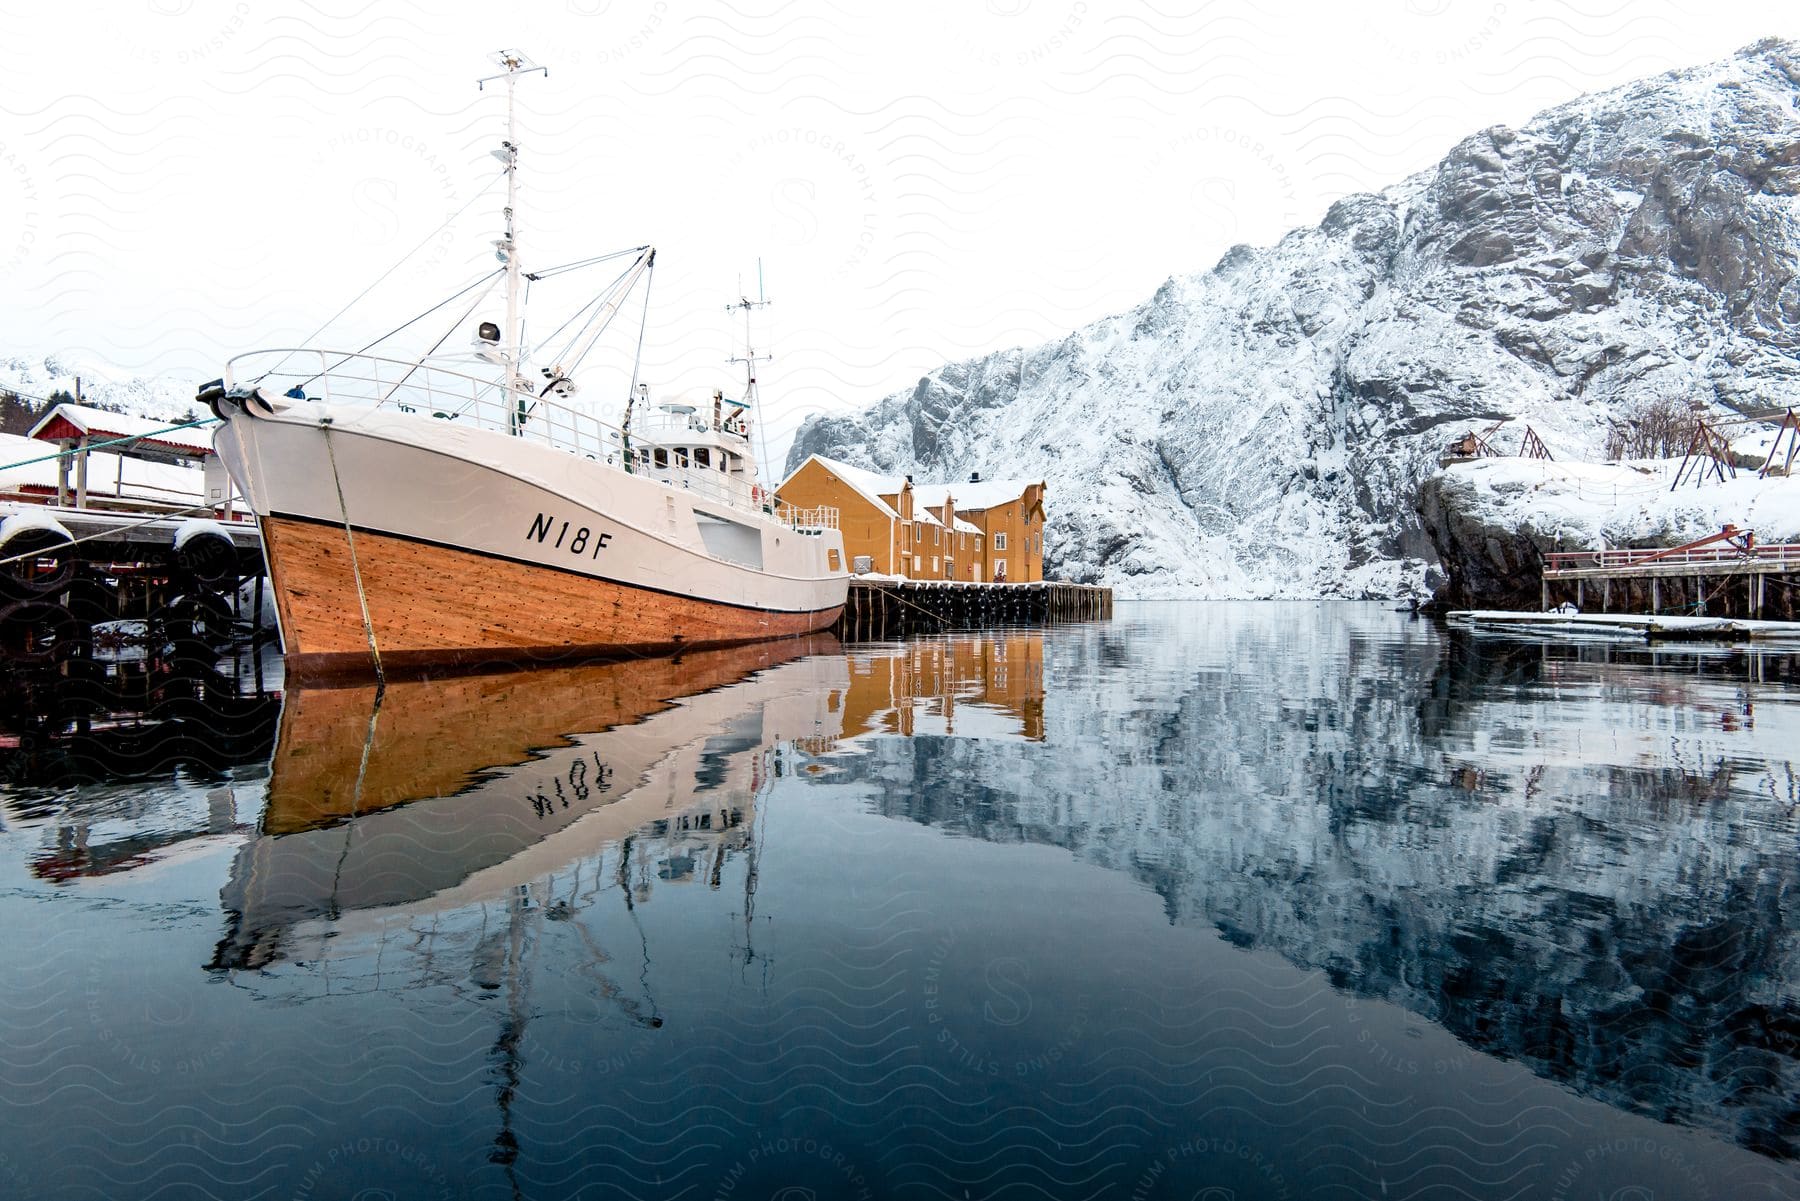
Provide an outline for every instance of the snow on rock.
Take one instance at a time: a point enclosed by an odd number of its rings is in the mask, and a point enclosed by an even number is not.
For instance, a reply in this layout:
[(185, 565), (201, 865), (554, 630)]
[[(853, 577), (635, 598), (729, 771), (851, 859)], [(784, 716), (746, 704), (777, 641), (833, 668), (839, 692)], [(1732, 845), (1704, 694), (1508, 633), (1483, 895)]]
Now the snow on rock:
[(76, 364), (54, 355), (38, 359), (0, 356), (0, 392), (8, 391), (32, 398), (47, 398), (54, 392), (76, 393), (76, 378), (80, 378), (82, 396), (88, 403), (119, 407), (123, 412), (169, 424), (196, 410), (196, 381), (163, 377), (126, 378), (114, 368), (87, 362)]
[(1680, 460), (1611, 464), (1513, 459), (1486, 459), (1454, 465), (1426, 479), (1419, 492), (1419, 515), (1449, 575), (1440, 599), (1451, 607), (1536, 607), (1539, 602), (1539, 567), (1542, 554), (1557, 550), (1672, 546), (1718, 533), (1726, 523), (1753, 531), (1761, 543), (1800, 543), (1800, 479), (1740, 472), (1736, 478), (1696, 488), (1690, 481), (1672, 490)]
[(1512, 450), (1528, 422), (1558, 458), (1598, 458), (1609, 420), (1644, 400), (1676, 394), (1724, 414), (1792, 404), (1800, 384), (1800, 44), (1768, 39), (1721, 63), (1660, 76), (1551, 109), (1518, 130), (1497, 126), (1464, 139), (1437, 167), (1380, 192), (1340, 199), (1317, 226), (1293, 231), (1272, 248), (1233, 247), (1209, 273), (1171, 278), (1145, 304), (1046, 345), (944, 366), (859, 416), (815, 417), (796, 436), (789, 469), (813, 452), (925, 481), (1026, 475), (1048, 479), (1046, 553), (1049, 573), (1139, 596), (1394, 596), (1432, 587), (1435, 554), (1413, 501), (1450, 439), (1508, 417), (1499, 442)]

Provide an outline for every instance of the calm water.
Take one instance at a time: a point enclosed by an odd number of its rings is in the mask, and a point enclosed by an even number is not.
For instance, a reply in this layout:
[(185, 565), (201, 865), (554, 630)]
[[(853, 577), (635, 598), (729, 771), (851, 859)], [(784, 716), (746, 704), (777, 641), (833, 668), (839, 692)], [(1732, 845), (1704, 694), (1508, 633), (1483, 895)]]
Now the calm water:
[(46, 698), (9, 686), (9, 749), (0, 753), (0, 1196), (28, 1198), (946, 1198), (1796, 1197), (1800, 1190), (1800, 675), (1794, 659), (1468, 640), (1370, 605), (1122, 605), (1113, 624), (843, 648), (832, 642), (390, 687), (238, 696), (229, 682), (156, 683), (148, 716), (119, 718), (103, 687), (83, 702), (94, 728), (71, 735)]

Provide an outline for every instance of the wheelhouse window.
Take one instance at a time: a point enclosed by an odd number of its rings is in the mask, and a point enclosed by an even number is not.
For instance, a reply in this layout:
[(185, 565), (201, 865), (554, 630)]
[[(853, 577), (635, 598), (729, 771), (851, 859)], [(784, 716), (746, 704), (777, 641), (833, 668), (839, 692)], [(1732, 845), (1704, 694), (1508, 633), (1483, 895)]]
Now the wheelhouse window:
[(693, 453), (695, 466), (702, 468), (707, 468), (711, 466), (710, 453), (708, 448), (701, 447), (695, 449)]
[(689, 466), (688, 448), (683, 447), (679, 447), (674, 450), (676, 467), (685, 468)]
[(666, 469), (669, 465), (668, 453), (666, 449), (657, 447), (654, 451), (654, 464), (657, 469)]

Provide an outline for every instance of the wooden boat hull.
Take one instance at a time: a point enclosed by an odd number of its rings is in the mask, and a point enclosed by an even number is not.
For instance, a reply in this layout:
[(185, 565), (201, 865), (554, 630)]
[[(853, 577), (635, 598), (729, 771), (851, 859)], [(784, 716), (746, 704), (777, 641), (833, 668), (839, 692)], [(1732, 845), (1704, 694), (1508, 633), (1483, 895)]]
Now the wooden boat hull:
[(290, 671), (304, 677), (444, 665), (518, 664), (555, 658), (635, 656), (801, 635), (830, 627), (842, 611), (848, 587), (838, 529), (791, 526), (768, 512), (733, 507), (703, 493), (613, 468), (541, 443), (387, 409), (306, 401), (267, 402), (255, 410), (225, 399), (215, 444), (259, 518)]
[(357, 530), (310, 519), (270, 516), (262, 519), (265, 550), (288, 650), (287, 670), (303, 677), (367, 670), (373, 649), (385, 668), (494, 665), (572, 658), (649, 655), (815, 633), (836, 623), (842, 604), (811, 612), (776, 612), (676, 595), (367, 529)]

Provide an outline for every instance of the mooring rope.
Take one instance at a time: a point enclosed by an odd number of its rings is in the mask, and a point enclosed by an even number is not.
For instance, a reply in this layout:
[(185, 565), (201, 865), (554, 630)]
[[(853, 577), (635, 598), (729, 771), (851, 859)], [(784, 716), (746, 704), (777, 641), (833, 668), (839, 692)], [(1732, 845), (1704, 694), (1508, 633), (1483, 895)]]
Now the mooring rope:
[(345, 530), (351, 565), (367, 640), (369, 645), (377, 683), (377, 701), (385, 688), (385, 678), (354, 541), (353, 529), (348, 519), (346, 503), (330, 434), (330, 426), (321, 426), (327, 450)]

